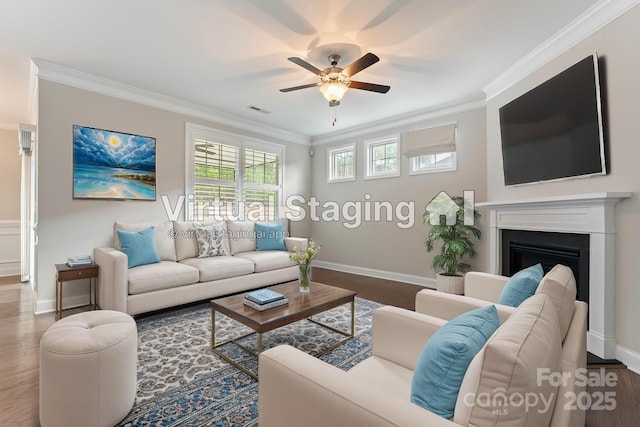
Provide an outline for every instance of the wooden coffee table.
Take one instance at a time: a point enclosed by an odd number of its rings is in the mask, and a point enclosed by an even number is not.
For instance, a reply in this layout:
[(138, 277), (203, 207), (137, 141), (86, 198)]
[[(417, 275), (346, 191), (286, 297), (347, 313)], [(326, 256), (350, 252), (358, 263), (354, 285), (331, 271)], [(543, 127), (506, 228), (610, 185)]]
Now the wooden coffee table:
[[(288, 304), (263, 311), (259, 311), (244, 304), (244, 293), (211, 300), (212, 318), (211, 347), (212, 351), (234, 366), (257, 380), (257, 375), (239, 364), (218, 350), (222, 346), (232, 343), (257, 357), (262, 350), (262, 334), (280, 327), (305, 319), (345, 336), (346, 338), (325, 349), (315, 357), (320, 356), (343, 344), (354, 337), (355, 330), (354, 325), (355, 318), (354, 303), (355, 292), (331, 286), (316, 282), (312, 282), (308, 294), (299, 292), (297, 281), (273, 286), (267, 288), (285, 295), (289, 300)], [(215, 340), (216, 329), (215, 318), (216, 311), (251, 328), (254, 332), (218, 343)], [(351, 304), (351, 326), (350, 331), (344, 331), (310, 318), (312, 316), (347, 303)], [(238, 340), (257, 333), (257, 353), (242, 345)]]

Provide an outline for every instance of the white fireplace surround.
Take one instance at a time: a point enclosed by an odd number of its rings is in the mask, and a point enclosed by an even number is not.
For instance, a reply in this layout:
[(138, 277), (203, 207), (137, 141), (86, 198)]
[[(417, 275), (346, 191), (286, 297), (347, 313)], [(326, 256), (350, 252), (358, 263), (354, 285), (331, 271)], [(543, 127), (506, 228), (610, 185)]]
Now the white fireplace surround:
[(587, 335), (587, 347), (588, 351), (604, 359), (616, 359), (615, 310), (615, 246), (615, 206), (619, 201), (632, 196), (631, 192), (604, 192), (598, 193), (541, 198), (477, 203), (476, 208), (488, 209), (489, 216), (489, 242), (490, 246), (489, 271), (495, 274), (501, 274), (501, 230), (505, 229), (586, 234), (590, 235), (589, 298), (589, 329)]

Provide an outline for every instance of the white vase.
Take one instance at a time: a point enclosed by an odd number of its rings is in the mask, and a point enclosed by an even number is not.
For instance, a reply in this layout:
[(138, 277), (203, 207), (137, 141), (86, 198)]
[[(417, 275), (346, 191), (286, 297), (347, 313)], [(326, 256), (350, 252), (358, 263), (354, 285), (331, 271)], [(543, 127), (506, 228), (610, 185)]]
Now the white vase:
[(436, 281), (436, 288), (438, 291), (460, 295), (464, 294), (464, 276), (448, 276), (440, 274), (437, 274)]

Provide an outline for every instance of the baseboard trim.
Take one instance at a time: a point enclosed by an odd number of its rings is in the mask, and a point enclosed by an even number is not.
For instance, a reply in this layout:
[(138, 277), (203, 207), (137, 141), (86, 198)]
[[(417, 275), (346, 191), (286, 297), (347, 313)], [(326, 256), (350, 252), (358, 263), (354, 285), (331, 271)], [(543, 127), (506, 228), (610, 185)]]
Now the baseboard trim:
[[(63, 300), (64, 304), (63, 309), (67, 309), (85, 306), (89, 304), (89, 293), (87, 293), (83, 295), (78, 295), (66, 297), (65, 296)], [(34, 310), (36, 315), (41, 314), (53, 312), (56, 310), (56, 303), (55, 299), (49, 299), (47, 300), (36, 300)]]
[(313, 260), (313, 266), (343, 272), (365, 276), (395, 281), (417, 285), (432, 289), (436, 289), (436, 283), (435, 279), (401, 273), (356, 266), (342, 264), (324, 261)]
[(625, 364), (629, 370), (637, 374), (640, 374), (640, 353), (634, 351), (620, 345), (616, 345), (616, 359)]
[(4, 261), (0, 262), (0, 277), (13, 276), (20, 276), (21, 272), (21, 263), (18, 259), (18, 261)]

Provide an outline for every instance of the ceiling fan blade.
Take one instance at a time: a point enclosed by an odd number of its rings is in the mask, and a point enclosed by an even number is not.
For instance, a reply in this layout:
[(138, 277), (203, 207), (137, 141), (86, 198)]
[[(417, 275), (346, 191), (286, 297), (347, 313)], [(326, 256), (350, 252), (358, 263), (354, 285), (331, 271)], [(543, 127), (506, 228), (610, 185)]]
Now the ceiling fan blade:
[(320, 83), (313, 83), (309, 84), (298, 86), (281, 89), (279, 90), (282, 92), (288, 92), (302, 89), (320, 86)]
[(363, 56), (345, 68), (342, 73), (349, 77), (350, 77), (379, 61), (379, 57), (371, 53), (368, 53)]
[(363, 82), (355, 81), (351, 81), (349, 84), (349, 88), (359, 89), (381, 93), (386, 93), (390, 90), (390, 86)]
[(289, 57), (288, 60), (308, 70), (317, 75), (321, 76), (323, 75), (321, 70), (304, 60), (298, 57)]

